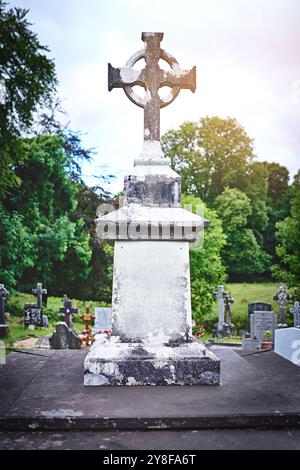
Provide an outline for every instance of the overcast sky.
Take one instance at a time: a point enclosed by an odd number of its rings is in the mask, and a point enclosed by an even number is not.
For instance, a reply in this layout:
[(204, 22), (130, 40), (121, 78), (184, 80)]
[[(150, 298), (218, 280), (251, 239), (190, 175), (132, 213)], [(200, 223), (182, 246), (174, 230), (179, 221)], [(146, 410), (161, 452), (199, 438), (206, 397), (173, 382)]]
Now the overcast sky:
[(89, 185), (94, 182), (92, 175), (101, 173), (100, 167), (104, 165), (118, 178), (110, 186), (113, 192), (121, 190), (124, 172), (132, 166), (133, 160), (140, 153), (143, 135), (143, 110), (133, 105), (120, 88), (107, 92), (107, 63), (111, 62), (114, 67), (123, 66), (131, 54), (144, 47), (140, 37), (142, 31), (161, 31), (165, 33), (162, 47), (174, 56), (183, 68), (197, 66), (197, 89), (195, 94), (183, 89), (175, 102), (161, 111), (161, 127), (162, 133), (171, 128), (177, 128), (184, 120), (197, 120), (204, 115), (233, 116), (245, 127), (248, 134), (255, 139), (255, 151), (260, 160), (276, 161), (287, 166), (294, 175), (300, 167), (300, 26), (300, 0), (12, 0), (9, 5), (30, 9), (29, 18), (42, 43), (50, 47), (51, 57), (55, 59), (57, 73), (60, 83), (59, 92), (73, 129), (85, 133), (84, 142), (87, 146), (95, 147), (97, 151), (93, 164), (83, 166), (84, 174)]

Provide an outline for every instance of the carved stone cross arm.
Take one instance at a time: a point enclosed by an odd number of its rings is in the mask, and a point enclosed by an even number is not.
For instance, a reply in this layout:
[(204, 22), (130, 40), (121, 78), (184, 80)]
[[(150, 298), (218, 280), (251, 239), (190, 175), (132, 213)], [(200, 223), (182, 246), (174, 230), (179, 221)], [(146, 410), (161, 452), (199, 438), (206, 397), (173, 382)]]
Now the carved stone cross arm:
[[(115, 68), (108, 64), (108, 88), (110, 92), (114, 88), (123, 88), (128, 98), (135, 104), (144, 108), (144, 140), (149, 141), (160, 141), (160, 109), (170, 104), (178, 96), (180, 89), (190, 89), (193, 93), (196, 88), (196, 66), (189, 70), (184, 70), (180, 68), (177, 61), (169, 54), (159, 47), (163, 37), (163, 33), (142, 33), (142, 39), (145, 44), (145, 49), (138, 52), (131, 57), (124, 68)], [(171, 87), (170, 95), (165, 98), (159, 97), (159, 89), (166, 86)], [(134, 86), (142, 86), (145, 90), (145, 96), (143, 99), (135, 93), (132, 88)], [(133, 69), (134, 64), (144, 57), (146, 66), (141, 70), (137, 70)], [(159, 63), (160, 59), (166, 61), (170, 67), (170, 70), (161, 69)]]

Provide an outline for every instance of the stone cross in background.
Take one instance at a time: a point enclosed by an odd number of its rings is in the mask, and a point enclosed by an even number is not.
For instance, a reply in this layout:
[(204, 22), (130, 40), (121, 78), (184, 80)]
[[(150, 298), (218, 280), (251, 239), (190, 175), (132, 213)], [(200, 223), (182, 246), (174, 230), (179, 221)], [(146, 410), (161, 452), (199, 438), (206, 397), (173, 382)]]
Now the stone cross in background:
[(290, 309), (290, 313), (292, 313), (294, 317), (294, 327), (296, 328), (300, 328), (300, 305), (299, 301), (295, 301), (294, 304), (294, 306)]
[(218, 286), (218, 291), (214, 292), (213, 294), (214, 298), (218, 300), (218, 323), (215, 327), (215, 333), (218, 338), (223, 338), (225, 334), (224, 327), (225, 324), (224, 319), (224, 300), (228, 294), (228, 293), (224, 291), (224, 289), (223, 285), (219, 285), (221, 286)]
[(3, 284), (0, 284), (0, 338), (2, 338), (6, 336), (9, 328), (5, 321), (5, 302), (7, 298), (9, 295), (9, 293), (5, 288)]
[(234, 300), (231, 296), (230, 293), (225, 293), (224, 299), (225, 303), (225, 323), (229, 325), (233, 324), (232, 323), (231, 312), (231, 306), (234, 302)]
[(279, 308), (279, 318), (278, 327), (285, 327), (287, 326), (286, 321), (286, 307), (288, 303), (292, 298), (292, 297), (286, 290), (286, 286), (284, 283), (280, 283), (279, 291), (273, 298), (274, 300), (278, 302)]
[[(145, 44), (145, 49), (138, 52), (131, 57), (124, 68), (114, 68), (109, 63), (108, 70), (108, 88), (110, 92), (114, 88), (123, 88), (128, 98), (136, 105), (144, 108), (144, 141), (160, 141), (160, 109), (168, 105), (176, 98), (179, 93), (180, 89), (189, 89), (194, 92), (196, 88), (196, 68), (194, 67), (190, 70), (184, 70), (180, 68), (177, 61), (169, 54), (160, 48), (160, 44), (163, 38), (163, 33), (156, 33), (148, 32), (142, 34), (142, 39)], [(159, 95), (159, 89), (165, 86), (171, 87), (170, 95), (165, 99), (161, 99)], [(146, 94), (144, 99), (135, 94), (132, 87), (136, 85), (144, 87)], [(134, 64), (143, 57), (147, 65), (141, 70), (137, 70), (133, 69)], [(164, 60), (171, 66), (171, 71), (166, 71), (160, 68), (159, 63), (160, 58)]]
[(32, 289), (32, 293), (37, 296), (37, 300), (36, 304), (38, 308), (42, 308), (43, 304), (43, 298), (44, 294), (46, 297), (47, 293), (47, 289), (43, 289), (42, 287), (42, 283), (37, 283), (37, 287), (34, 289)]
[(70, 330), (72, 327), (72, 315), (78, 313), (78, 309), (72, 305), (72, 300), (69, 299), (67, 295), (65, 295), (64, 298), (64, 306), (59, 309), (60, 313), (62, 313), (62, 321), (65, 322)]

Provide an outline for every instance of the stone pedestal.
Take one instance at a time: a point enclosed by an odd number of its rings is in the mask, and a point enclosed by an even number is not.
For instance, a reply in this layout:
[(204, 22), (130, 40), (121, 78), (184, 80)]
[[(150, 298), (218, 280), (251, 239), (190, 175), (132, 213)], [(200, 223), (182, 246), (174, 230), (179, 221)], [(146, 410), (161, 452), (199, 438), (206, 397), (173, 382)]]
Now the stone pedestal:
[(175, 345), (171, 343), (165, 344), (158, 339), (152, 338), (148, 340), (139, 342), (120, 342), (116, 337), (109, 339), (99, 339), (92, 347), (85, 361), (84, 384), (89, 386), (108, 385), (214, 385), (220, 384), (220, 361), (198, 341), (191, 339), (190, 341)]
[[(194, 241), (207, 224), (204, 219), (178, 206), (180, 194), (173, 198), (175, 191), (172, 182), (173, 178), (178, 184), (179, 175), (172, 171), (168, 172), (167, 159), (164, 165), (152, 167), (151, 187), (147, 185), (147, 179), (143, 179), (141, 168), (132, 170), (139, 177), (131, 180), (128, 175), (125, 179), (125, 187), (129, 180), (131, 194), (139, 194), (140, 203), (130, 202), (126, 190), (124, 206), (97, 219), (97, 233), (100, 238), (115, 240), (112, 306), (112, 336), (106, 338), (102, 335), (92, 347), (85, 360), (84, 369), (84, 385), (195, 385), (208, 384), (215, 385), (220, 383), (220, 361), (201, 344), (192, 337), (192, 322), (190, 286), (189, 242)], [(166, 188), (171, 188), (169, 195), (169, 207), (164, 207)], [(162, 183), (154, 192), (155, 179)], [(144, 173), (149, 174), (149, 165), (144, 165)], [(144, 183), (143, 190), (139, 193), (140, 179)], [(168, 175), (168, 184), (160, 175)]]

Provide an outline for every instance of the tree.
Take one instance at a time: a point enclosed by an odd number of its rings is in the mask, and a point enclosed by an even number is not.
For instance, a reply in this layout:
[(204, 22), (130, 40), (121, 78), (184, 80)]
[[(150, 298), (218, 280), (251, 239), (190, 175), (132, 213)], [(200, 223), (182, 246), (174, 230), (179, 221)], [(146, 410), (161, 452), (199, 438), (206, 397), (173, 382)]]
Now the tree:
[(50, 49), (40, 43), (35, 33), (31, 30), (31, 26), (26, 17), (28, 10), (17, 8), (8, 8), (6, 2), (0, 0), (0, 85), (2, 89), (2, 97), (0, 104), (0, 196), (12, 186), (18, 184), (19, 180), (13, 170), (15, 164), (22, 163), (21, 157), (25, 155), (20, 153), (18, 147), (18, 139), (21, 135), (28, 134), (33, 123), (35, 113), (39, 108), (49, 104), (53, 100), (57, 83), (54, 62), (46, 56)]
[(222, 119), (218, 117), (204, 117), (198, 123), (186, 122), (181, 125), (178, 130), (169, 130), (162, 138), (162, 144), (165, 155), (170, 157), (173, 169), (181, 174), (183, 191), (201, 198), (204, 202), (211, 206), (216, 196), (222, 193), (225, 187), (235, 187), (242, 190), (247, 186), (248, 170), (254, 158), (252, 139), (248, 136), (243, 127), (233, 118)]
[[(191, 285), (192, 309), (194, 318), (198, 323), (204, 320), (212, 312), (214, 301), (213, 296), (213, 292), (218, 284), (225, 282), (226, 278), (224, 266), (223, 266), (220, 253), (226, 242), (226, 238), (223, 233), (221, 223), (214, 210), (209, 209), (204, 204), (204, 216), (211, 221), (211, 225), (204, 231), (204, 241), (203, 248), (193, 249), (193, 245), (191, 246), (190, 255)], [(195, 213), (198, 206), (203, 205), (202, 201), (195, 196), (182, 194), (182, 206), (187, 205), (188, 209)]]
[(268, 215), (268, 224), (263, 233), (265, 250), (272, 256), (273, 263), (277, 264), (279, 260), (276, 254), (276, 237), (275, 235), (277, 222), (284, 219), (290, 215), (290, 202), (292, 195), (292, 189), (289, 185), (289, 172), (286, 167), (276, 163), (263, 162), (268, 173), (268, 197), (267, 201)]
[[(88, 276), (91, 253), (88, 233), (83, 230), (83, 220), (79, 218), (72, 219), (76, 208), (76, 190), (73, 181), (70, 176), (76, 167), (78, 156), (72, 154), (72, 147), (70, 143), (66, 146), (69, 137), (63, 135), (51, 136), (43, 136), (19, 140), (19, 149), (25, 156), (19, 164), (15, 166), (15, 173), (22, 183), (18, 189), (12, 189), (7, 197), (3, 199), (3, 209), (9, 214), (15, 214), (15, 217), (23, 227), (23, 233), (30, 234), (29, 241), (30, 264), (25, 257), (24, 264), (20, 263), (18, 277), (11, 281), (13, 285), (19, 280), (18, 289), (30, 290), (35, 282), (44, 282), (51, 293), (62, 294), (68, 289), (68, 295), (73, 295), (80, 280)], [(14, 249), (11, 244), (11, 257), (14, 256)], [(17, 247), (23, 244), (17, 239)]]
[(222, 251), (222, 256), (227, 272), (231, 276), (243, 276), (246, 274), (265, 272), (269, 267), (269, 260), (268, 255), (263, 252), (256, 239), (253, 230), (248, 227), (248, 220), (252, 212), (251, 200), (240, 190), (226, 188), (223, 193), (216, 198), (216, 205), (217, 213), (222, 222), (222, 226), (227, 238), (227, 242)]
[(276, 237), (278, 244), (276, 248), (276, 252), (279, 258), (279, 263), (273, 267), (272, 271), (275, 277), (281, 282), (287, 283), (289, 287), (293, 289), (296, 297), (300, 296), (300, 170), (295, 177), (292, 189), (293, 191), (291, 202), (290, 216), (286, 217), (283, 221), (277, 222), (276, 227)]

